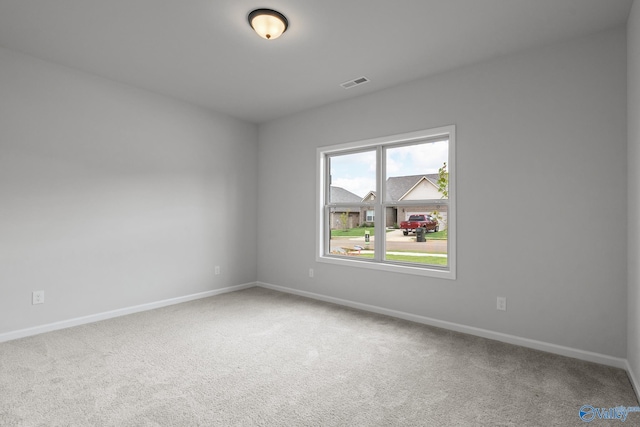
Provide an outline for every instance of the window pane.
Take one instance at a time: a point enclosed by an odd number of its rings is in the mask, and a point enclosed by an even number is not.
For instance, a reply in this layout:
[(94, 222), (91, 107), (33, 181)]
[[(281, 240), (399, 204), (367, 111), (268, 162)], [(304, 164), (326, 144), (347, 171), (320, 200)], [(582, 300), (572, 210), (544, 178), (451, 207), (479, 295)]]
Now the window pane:
[(334, 207), (329, 209), (329, 225), (330, 233), (329, 254), (343, 256), (353, 256), (373, 258), (374, 242), (374, 227), (361, 221), (368, 209), (354, 206), (352, 207)]
[(366, 217), (365, 222), (369, 223), (373, 223), (375, 218), (375, 210), (366, 210)]
[(448, 263), (448, 240), (447, 219), (448, 205), (444, 201), (443, 204), (425, 204), (414, 206), (396, 206), (387, 208), (387, 214), (396, 215), (400, 228), (390, 232), (386, 233), (386, 247), (385, 260), (399, 262), (446, 267)]
[(448, 195), (448, 172), (446, 166), (449, 144), (448, 140), (440, 140), (390, 148), (386, 149), (386, 162), (385, 193), (387, 202), (418, 200), (446, 199)]
[[(342, 155), (334, 155), (329, 157), (330, 190), (329, 199), (329, 203), (361, 203), (365, 199), (369, 202), (374, 197), (376, 188), (376, 155), (375, 150)], [(360, 222), (364, 221), (363, 217)]]

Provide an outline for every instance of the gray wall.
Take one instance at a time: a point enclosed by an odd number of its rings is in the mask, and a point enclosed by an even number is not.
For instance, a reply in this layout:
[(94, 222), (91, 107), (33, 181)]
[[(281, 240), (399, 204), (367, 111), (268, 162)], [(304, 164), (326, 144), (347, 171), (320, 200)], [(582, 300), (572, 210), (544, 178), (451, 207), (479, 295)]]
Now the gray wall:
[[(640, 385), (640, 261), (640, 1), (636, 0), (633, 5), (628, 24), (628, 187), (628, 295), (628, 320), (627, 357), (636, 386)], [(640, 390), (636, 391), (640, 394)]]
[[(626, 32), (624, 28), (512, 55), (312, 110), (259, 126), (259, 199), (258, 278), (263, 282), (522, 337), (623, 358), (627, 356), (626, 165)], [(452, 281), (316, 263), (314, 249), (316, 147), (447, 125), (457, 125), (458, 280)], [(508, 297), (508, 312), (498, 312), (495, 308), (497, 295)], [(295, 203), (296, 211), (289, 213), (290, 221), (282, 222), (282, 212)], [(308, 268), (315, 268), (315, 278), (308, 278)]]
[[(257, 127), (160, 96), (0, 49), (0, 315), (0, 333), (254, 281), (256, 277), (255, 240), (240, 238), (240, 233), (255, 237), (257, 203)], [(45, 305), (31, 306), (31, 291), (45, 289)], [(222, 275), (214, 276), (214, 265), (222, 266)]]

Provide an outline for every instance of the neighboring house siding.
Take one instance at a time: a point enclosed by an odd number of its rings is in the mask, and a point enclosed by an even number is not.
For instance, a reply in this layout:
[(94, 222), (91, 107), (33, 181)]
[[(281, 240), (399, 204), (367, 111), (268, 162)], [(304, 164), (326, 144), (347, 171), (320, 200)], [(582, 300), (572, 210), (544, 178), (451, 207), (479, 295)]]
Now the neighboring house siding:
[(419, 183), (406, 194), (402, 198), (401, 200), (410, 200), (439, 199), (443, 196), (438, 190), (435, 185), (426, 179), (422, 179)]
[(395, 225), (399, 225), (400, 220), (398, 220), (398, 213), (396, 208), (386, 208), (386, 222), (385, 226), (388, 227), (392, 227)]
[[(369, 207), (363, 208), (361, 210), (361, 223), (364, 223), (373, 225), (373, 219), (369, 219), (367, 213), (369, 211), (373, 211), (375, 207), (371, 206), (373, 207)], [(363, 198), (362, 202), (374, 202), (376, 198), (375, 191), (371, 191)]]
[[(360, 212), (335, 212), (331, 214), (331, 229), (335, 229), (350, 228), (358, 227), (360, 224)], [(347, 217), (346, 225), (344, 227), (342, 221), (342, 217), (345, 213)]]
[[(359, 226), (361, 217), (360, 208), (353, 209), (343, 208), (337, 208), (330, 216), (330, 225), (331, 229), (352, 228)], [(332, 186), (330, 196), (333, 203), (351, 203), (358, 204), (362, 201), (361, 197), (343, 188)], [(346, 224), (343, 225), (343, 214), (347, 215), (346, 220), (347, 218)]]

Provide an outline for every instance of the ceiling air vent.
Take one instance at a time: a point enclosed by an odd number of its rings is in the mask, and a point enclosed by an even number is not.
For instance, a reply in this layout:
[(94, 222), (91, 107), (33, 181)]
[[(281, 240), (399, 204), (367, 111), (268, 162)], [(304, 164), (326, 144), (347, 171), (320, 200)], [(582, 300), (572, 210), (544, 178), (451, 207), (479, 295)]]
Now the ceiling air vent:
[(344, 88), (347, 89), (369, 82), (369, 79), (363, 76), (358, 78), (339, 84)]

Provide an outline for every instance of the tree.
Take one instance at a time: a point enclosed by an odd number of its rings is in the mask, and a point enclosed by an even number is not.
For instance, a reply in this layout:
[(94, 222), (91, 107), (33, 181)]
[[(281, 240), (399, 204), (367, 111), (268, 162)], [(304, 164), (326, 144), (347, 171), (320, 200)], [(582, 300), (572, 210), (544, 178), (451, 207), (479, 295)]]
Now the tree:
[(348, 209), (347, 211), (340, 214), (340, 222), (342, 226), (343, 230), (345, 230), (345, 232), (348, 228), (348, 221), (350, 212)]
[[(439, 168), (438, 173), (438, 179), (436, 183), (438, 191), (442, 194), (441, 199), (448, 198), (448, 184), (449, 178), (447, 170), (447, 164), (448, 163), (444, 162), (442, 167)], [(442, 230), (447, 229), (446, 219), (445, 221), (438, 211), (436, 210), (431, 213), (438, 221), (438, 222), (443, 224)]]
[(438, 187), (438, 191), (442, 194), (442, 198), (448, 198), (448, 184), (449, 178), (447, 170), (447, 164), (448, 163), (444, 162), (442, 167), (438, 171), (438, 175), (439, 175), (437, 183)]

